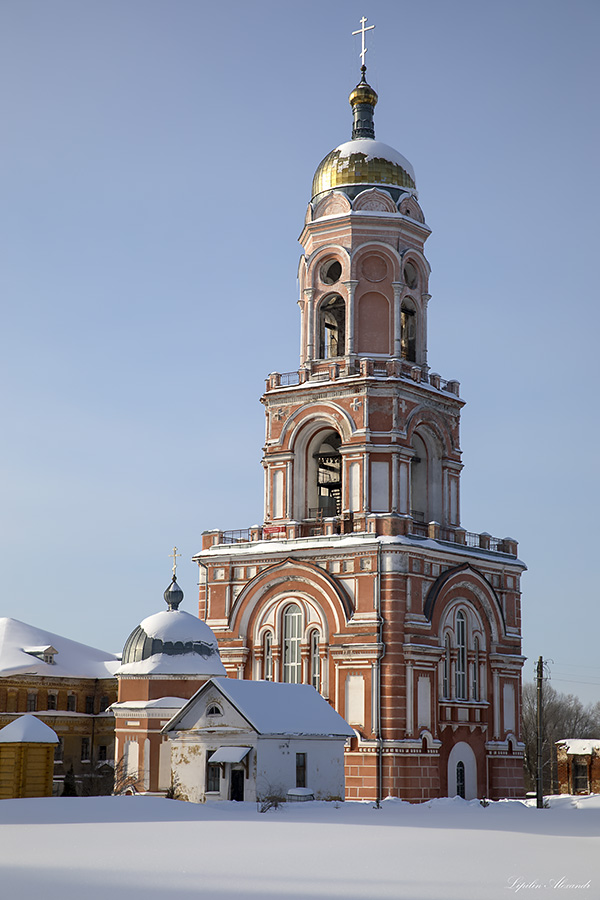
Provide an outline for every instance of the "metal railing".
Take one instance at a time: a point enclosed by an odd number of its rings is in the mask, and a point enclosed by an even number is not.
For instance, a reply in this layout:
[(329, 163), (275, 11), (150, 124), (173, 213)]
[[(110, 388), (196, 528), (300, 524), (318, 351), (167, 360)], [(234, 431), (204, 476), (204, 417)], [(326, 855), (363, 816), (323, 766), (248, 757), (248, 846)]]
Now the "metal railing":
[[(446, 393), (459, 394), (459, 386), (457, 381), (443, 379), (435, 373), (430, 373), (427, 367), (422, 367), (413, 362), (405, 360), (391, 360), (372, 359), (366, 361), (370, 363), (370, 371), (373, 377), (399, 377), (427, 384)], [(331, 373), (326, 360), (318, 360), (315, 367), (316, 371), (305, 370), (282, 373), (273, 373), (269, 376), (272, 380), (270, 389), (281, 387), (297, 386), (303, 383), (302, 376), (306, 382), (326, 382), (332, 380)], [(361, 361), (354, 359), (346, 363), (342, 362), (338, 363), (338, 378), (345, 378), (361, 374)]]
[(292, 386), (300, 384), (300, 375), (298, 371), (293, 372), (283, 373), (280, 376), (280, 386), (283, 387)]
[(251, 540), (250, 529), (239, 529), (237, 530), (231, 530), (222, 532), (220, 543), (225, 544), (232, 544), (248, 542)]

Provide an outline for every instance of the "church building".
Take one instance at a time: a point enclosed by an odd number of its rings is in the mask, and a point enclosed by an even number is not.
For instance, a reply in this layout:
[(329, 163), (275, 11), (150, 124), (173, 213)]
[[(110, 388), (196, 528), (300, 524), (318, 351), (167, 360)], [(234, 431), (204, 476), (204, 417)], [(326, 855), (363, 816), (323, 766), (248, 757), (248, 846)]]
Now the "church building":
[(210, 677), (224, 677), (226, 673), (220, 660), (217, 642), (209, 627), (195, 616), (179, 609), (184, 595), (176, 580), (176, 548), (174, 548), (174, 561), (172, 582), (164, 593), (167, 608), (145, 618), (130, 634), (125, 644), (120, 665), (116, 672), (118, 684), (118, 701), (111, 706), (115, 719), (116, 766), (115, 775), (115, 792), (165, 793), (171, 786), (171, 746), (161, 730)]
[(460, 519), (461, 454), (459, 432), (462, 401), (457, 380), (445, 380), (430, 367), (427, 350), (429, 265), (424, 250), (430, 231), (419, 203), (413, 167), (400, 153), (375, 138), (374, 111), (379, 96), (367, 82), (364, 64), (360, 82), (350, 95), (353, 118), (352, 138), (327, 154), (317, 168), (300, 241), (304, 250), (299, 264), (301, 356), (297, 371), (269, 375), (262, 401), (266, 412), (264, 525), (241, 530), (204, 532), (202, 549), (194, 558), (200, 569), (199, 614), (217, 636), (221, 658), (230, 677), (313, 685), (354, 729), (345, 753), (346, 798), (372, 800), (391, 795), (415, 802), (439, 796), (510, 798), (523, 793), (523, 747), (520, 734), (521, 656), (520, 577), (526, 566), (517, 557), (517, 541), (466, 531)]

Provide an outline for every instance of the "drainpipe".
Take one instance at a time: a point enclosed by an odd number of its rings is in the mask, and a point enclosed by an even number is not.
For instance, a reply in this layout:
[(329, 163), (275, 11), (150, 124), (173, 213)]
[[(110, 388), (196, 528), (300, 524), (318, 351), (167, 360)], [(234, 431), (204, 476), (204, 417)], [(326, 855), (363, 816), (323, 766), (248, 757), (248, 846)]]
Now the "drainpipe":
[[(376, 809), (381, 808), (381, 804), (383, 789), (382, 783), (383, 781), (383, 754), (382, 739), (381, 716), (381, 663), (384, 653), (383, 648), (377, 663), (376, 686), (377, 712), (376, 724), (377, 756), (377, 790)], [(381, 542), (378, 542), (377, 561), (376, 592), (376, 608), (378, 623), (378, 645), (382, 646), (383, 628), (383, 622), (381, 614)]]

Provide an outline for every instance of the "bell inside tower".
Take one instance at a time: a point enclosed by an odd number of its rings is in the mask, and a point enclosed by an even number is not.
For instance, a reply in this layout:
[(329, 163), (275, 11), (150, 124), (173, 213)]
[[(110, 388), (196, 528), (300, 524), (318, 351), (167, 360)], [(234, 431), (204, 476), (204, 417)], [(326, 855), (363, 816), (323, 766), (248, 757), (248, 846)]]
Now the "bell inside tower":
[(416, 317), (415, 310), (411, 308), (404, 302), (401, 309), (401, 354), (403, 359), (409, 362), (416, 362)]
[(335, 294), (324, 300), (320, 307), (319, 320), (319, 358), (324, 359), (330, 359), (345, 355), (345, 319), (346, 315), (344, 299), (339, 295)]
[(314, 456), (317, 466), (317, 482), (318, 514), (326, 516), (335, 516), (341, 514), (342, 488), (342, 458), (339, 450), (341, 443), (341, 437), (333, 431), (324, 438)]

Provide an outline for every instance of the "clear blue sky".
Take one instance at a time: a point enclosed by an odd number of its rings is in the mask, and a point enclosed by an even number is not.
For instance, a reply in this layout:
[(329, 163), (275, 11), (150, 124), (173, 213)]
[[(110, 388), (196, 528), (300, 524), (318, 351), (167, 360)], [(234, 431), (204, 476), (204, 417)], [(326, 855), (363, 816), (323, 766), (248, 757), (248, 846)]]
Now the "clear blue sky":
[(426, 249), (432, 266), (429, 345), (430, 363), (444, 378), (457, 377), (467, 404), (463, 418), (462, 519), (466, 529), (516, 537), (529, 570), (523, 581), (525, 676), (530, 678), (538, 654), (551, 658), (554, 687), (600, 701), (598, 558), (598, 287), (599, 131), (597, 105), (600, 8), (597, 2), (544, 0), (381, 2), (191, 2), (187, 0), (21, 0), (0, 5), (0, 97), (3, 131), (0, 174), (2, 353), (1, 613), (103, 648), (118, 650), (140, 618), (162, 607), (173, 543), (183, 552), (178, 572), (188, 611), (196, 611), (197, 572), (190, 560), (206, 527), (242, 528), (262, 519), (263, 378), (270, 370), (292, 371), (298, 364), (297, 237), (302, 227), (313, 171), (325, 153), (350, 136), (348, 94), (358, 79), (357, 26), (362, 14), (376, 25), (368, 50), (369, 79), (379, 94), (375, 133), (414, 163), (422, 206), (433, 232)]

